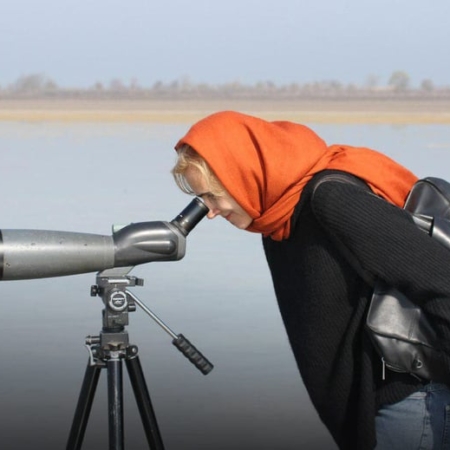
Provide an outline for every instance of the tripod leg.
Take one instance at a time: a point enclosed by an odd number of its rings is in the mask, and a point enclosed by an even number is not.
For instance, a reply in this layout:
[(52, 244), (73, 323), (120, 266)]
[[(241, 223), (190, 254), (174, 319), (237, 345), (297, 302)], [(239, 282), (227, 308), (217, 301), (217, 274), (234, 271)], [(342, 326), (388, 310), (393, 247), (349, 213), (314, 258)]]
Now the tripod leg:
[(122, 360), (118, 357), (116, 358), (112, 358), (107, 361), (108, 385), (108, 399), (109, 421), (109, 442), (110, 450), (123, 450), (124, 446), (124, 433), (123, 410), (123, 388), (122, 365)]
[(164, 450), (164, 447), (153, 408), (151, 402), (149, 394), (138, 355), (132, 358), (126, 359), (126, 363), (134, 393), (140, 413), (149, 446), (152, 450)]
[(79, 450), (81, 447), (89, 417), (95, 393), (99, 378), (101, 367), (97, 366), (91, 366), (89, 360), (88, 362), (75, 413), (70, 432), (66, 449), (69, 450)]

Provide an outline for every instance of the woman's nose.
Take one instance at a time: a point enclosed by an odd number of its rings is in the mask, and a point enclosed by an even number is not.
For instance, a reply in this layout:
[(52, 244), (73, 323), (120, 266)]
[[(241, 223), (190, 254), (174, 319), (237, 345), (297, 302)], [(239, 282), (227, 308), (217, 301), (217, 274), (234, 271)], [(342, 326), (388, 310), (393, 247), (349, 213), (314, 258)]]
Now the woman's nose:
[(220, 213), (219, 209), (215, 208), (210, 208), (209, 212), (207, 213), (207, 217), (208, 219), (212, 219), (216, 217)]

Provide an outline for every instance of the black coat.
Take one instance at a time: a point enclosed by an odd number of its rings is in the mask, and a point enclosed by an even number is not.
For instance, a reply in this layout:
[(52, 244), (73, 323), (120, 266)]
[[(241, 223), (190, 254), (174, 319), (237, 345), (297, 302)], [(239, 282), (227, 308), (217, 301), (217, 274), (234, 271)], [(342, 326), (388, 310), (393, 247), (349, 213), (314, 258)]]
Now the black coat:
[[(382, 381), (382, 367), (364, 330), (365, 317), (374, 279), (378, 277), (397, 288), (422, 307), (432, 319), (446, 351), (450, 356), (450, 308), (446, 307), (450, 297), (450, 252), (418, 229), (407, 212), (373, 195), (362, 187), (329, 180), (318, 187), (312, 200), (312, 186), (329, 170), (315, 176), (304, 189), (292, 219), (290, 238), (280, 242), (263, 237), (263, 243), (282, 317), (298, 367), (307, 390), (320, 417), (341, 449), (373, 449), (375, 445), (375, 415), (380, 405), (397, 402), (419, 388), (421, 383), (410, 375), (388, 372), (386, 380)], [(341, 250), (343, 245), (347, 251), (345, 257)], [(348, 254), (353, 258), (350, 265)]]

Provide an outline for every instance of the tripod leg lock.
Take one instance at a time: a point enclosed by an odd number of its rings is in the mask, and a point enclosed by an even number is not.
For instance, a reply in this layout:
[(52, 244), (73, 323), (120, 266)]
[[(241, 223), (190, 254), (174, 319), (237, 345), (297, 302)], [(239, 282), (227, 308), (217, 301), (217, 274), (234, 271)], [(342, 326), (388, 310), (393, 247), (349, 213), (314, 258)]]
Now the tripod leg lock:
[(205, 375), (209, 373), (214, 367), (182, 334), (178, 334), (177, 338), (173, 339), (172, 344), (176, 346), (181, 353), (192, 363)]

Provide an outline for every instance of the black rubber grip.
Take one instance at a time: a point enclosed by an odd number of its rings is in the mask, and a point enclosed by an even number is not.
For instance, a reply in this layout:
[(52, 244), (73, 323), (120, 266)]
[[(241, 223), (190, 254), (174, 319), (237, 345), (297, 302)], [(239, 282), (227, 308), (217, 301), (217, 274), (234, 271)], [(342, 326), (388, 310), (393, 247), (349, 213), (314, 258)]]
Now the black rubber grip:
[(172, 343), (179, 349), (182, 354), (186, 357), (205, 375), (209, 373), (214, 367), (182, 334), (178, 334), (176, 339), (173, 339)]

